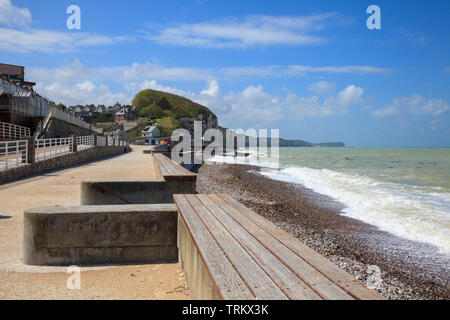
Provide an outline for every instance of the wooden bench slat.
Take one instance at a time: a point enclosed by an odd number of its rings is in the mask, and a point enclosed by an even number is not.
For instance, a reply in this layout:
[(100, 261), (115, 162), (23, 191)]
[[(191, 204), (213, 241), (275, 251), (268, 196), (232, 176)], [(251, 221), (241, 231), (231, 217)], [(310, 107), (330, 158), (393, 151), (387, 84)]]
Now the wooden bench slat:
[(234, 267), (230, 262), (211, 234), (187, 200), (184, 195), (175, 195), (174, 198), (180, 213), (180, 216), (184, 222), (189, 232), (189, 235), (193, 240), (200, 256), (202, 257), (208, 271), (209, 275), (218, 288), (218, 291), (222, 299), (233, 300), (254, 300), (255, 297)]
[(220, 222), (225, 229), (237, 239), (241, 245), (257, 262), (290, 299), (297, 300), (318, 300), (323, 299), (316, 293), (295, 274), (289, 269), (275, 256), (265, 247), (251, 234), (230, 216), (225, 212), (223, 207), (219, 207), (217, 203), (213, 201), (211, 196), (203, 195), (197, 195), (200, 200)]
[(171, 168), (167, 165), (167, 163), (166, 159), (164, 159), (162, 155), (158, 154), (154, 155), (157, 160), (158, 164), (160, 167), (163, 174), (164, 175), (173, 175), (174, 173)]
[(343, 270), (336, 266), (325, 258), (296, 239), (283, 230), (280, 229), (264, 218), (234, 199), (226, 195), (219, 195), (219, 197), (235, 209), (238, 214), (236, 216), (244, 217), (250, 220), (271, 235), (286, 247), (290, 249), (294, 253), (303, 259), (315, 269), (327, 277), (327, 278), (356, 299), (367, 300), (382, 300), (383, 298), (380, 294), (363, 286), (360, 282), (353, 278)]
[(284, 300), (288, 299), (287, 297), (278, 286), (243, 248), (238, 241), (236, 241), (228, 231), (224, 229), (217, 219), (214, 218), (210, 211), (213, 208), (206, 208), (196, 195), (185, 195), (186, 198), (195, 210), (202, 221), (208, 229), (222, 250), (229, 258), (241, 276), (255, 295), (258, 300)]
[(162, 154), (154, 154), (154, 156), (157, 161), (160, 168), (161, 172), (167, 181), (196, 181), (197, 175), (191, 172), (167, 157)]
[(310, 287), (324, 299), (337, 300), (353, 300), (354, 298), (344, 291), (333, 282), (313, 267), (306, 261), (287, 248), (270, 234), (265, 231), (244, 216), (237, 210), (223, 201), (218, 197), (211, 196), (227, 213), (241, 225), (269, 250)]

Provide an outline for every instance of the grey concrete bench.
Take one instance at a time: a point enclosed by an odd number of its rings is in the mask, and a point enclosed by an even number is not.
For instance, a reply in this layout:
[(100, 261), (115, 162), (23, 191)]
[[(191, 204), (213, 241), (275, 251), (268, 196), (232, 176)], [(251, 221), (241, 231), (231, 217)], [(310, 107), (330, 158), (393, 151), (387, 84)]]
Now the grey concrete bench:
[(175, 195), (174, 199), (178, 209), (178, 245), (181, 262), (191, 294), (194, 299), (257, 300), (286, 300), (290, 299), (309, 300), (327, 300), (382, 299), (379, 294), (365, 287), (345, 272), (270, 222), (230, 197), (225, 195)]
[(178, 262), (177, 237), (177, 210), (173, 204), (155, 205), (91, 206), (79, 207), (58, 207), (31, 209), (24, 211), (24, 263), (30, 265), (86, 265), (109, 264), (142, 263), (161, 263)]
[(112, 205), (135, 204), (150, 204), (173, 203), (173, 194), (193, 194), (196, 190), (196, 185), (197, 175), (184, 168), (162, 154), (153, 154), (155, 165), (161, 172), (161, 179), (152, 181), (85, 181), (81, 183), (81, 205)]

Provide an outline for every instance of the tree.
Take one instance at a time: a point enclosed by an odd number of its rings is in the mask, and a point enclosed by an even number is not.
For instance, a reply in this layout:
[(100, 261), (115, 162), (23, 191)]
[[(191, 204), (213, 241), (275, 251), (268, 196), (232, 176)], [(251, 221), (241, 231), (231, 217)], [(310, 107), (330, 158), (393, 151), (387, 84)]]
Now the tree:
[(163, 109), (164, 110), (170, 110), (172, 107), (168, 100), (167, 101), (166, 97), (162, 97), (158, 102), (157, 105)]
[(67, 109), (67, 108), (64, 104), (60, 102), (61, 103), (57, 104), (57, 107), (63, 109)]
[(152, 117), (159, 118), (163, 116), (163, 112), (162, 108), (158, 106), (153, 104), (141, 109), (139, 112), (139, 115), (143, 117)]

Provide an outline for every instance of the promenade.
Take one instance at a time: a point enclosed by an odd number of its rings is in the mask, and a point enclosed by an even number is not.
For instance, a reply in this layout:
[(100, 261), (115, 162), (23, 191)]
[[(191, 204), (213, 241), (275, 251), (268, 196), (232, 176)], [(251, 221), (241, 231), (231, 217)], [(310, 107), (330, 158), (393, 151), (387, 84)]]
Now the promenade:
[(133, 146), (133, 152), (55, 172), (48, 173), (0, 186), (0, 299), (189, 299), (189, 294), (186, 283), (178, 264), (114, 266), (81, 268), (81, 290), (68, 290), (66, 286), (68, 275), (65, 267), (41, 267), (25, 266), (22, 261), (23, 211), (30, 208), (62, 205), (67, 206), (80, 205), (80, 182), (93, 179), (123, 181), (163, 180), (162, 176), (151, 160), (152, 155), (143, 155), (144, 146)]

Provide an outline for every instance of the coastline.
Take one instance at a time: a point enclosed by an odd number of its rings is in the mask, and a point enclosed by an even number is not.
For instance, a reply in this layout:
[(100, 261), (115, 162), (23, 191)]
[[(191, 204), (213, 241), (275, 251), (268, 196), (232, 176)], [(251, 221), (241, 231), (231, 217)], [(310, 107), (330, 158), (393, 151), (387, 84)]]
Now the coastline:
[[(228, 194), (252, 209), (292, 235), (311, 248), (321, 254), (359, 280), (366, 284), (369, 278), (368, 266), (378, 266), (381, 270), (382, 283), (378, 291), (387, 299), (450, 299), (450, 290), (447, 285), (449, 257), (438, 254), (435, 248), (429, 245), (402, 239), (358, 220), (346, 217), (340, 214), (343, 205), (328, 197), (316, 193), (300, 185), (272, 180), (257, 173), (263, 168), (234, 164), (205, 164), (198, 169), (197, 193), (223, 193)], [(448, 263), (442, 263), (443, 258)]]

